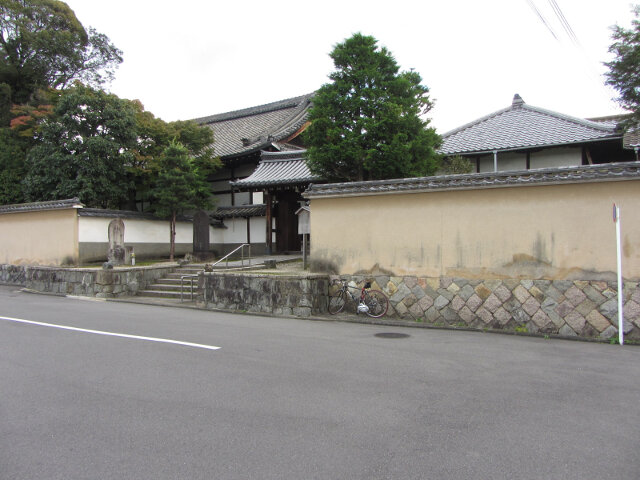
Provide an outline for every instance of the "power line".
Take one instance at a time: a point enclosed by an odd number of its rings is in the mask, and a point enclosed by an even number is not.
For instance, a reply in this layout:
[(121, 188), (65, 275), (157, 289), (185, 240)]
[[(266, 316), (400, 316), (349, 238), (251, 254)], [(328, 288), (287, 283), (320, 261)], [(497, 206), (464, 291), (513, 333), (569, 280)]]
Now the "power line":
[(529, 5), (536, 14), (541, 21), (557, 41), (559, 41), (559, 39), (555, 32), (551, 26), (546, 20), (533, 1), (534, 0), (526, 0)]
[(548, 0), (568, 36), (572, 41), (575, 45), (580, 46), (580, 42), (578, 40), (576, 35), (556, 1), (557, 0)]

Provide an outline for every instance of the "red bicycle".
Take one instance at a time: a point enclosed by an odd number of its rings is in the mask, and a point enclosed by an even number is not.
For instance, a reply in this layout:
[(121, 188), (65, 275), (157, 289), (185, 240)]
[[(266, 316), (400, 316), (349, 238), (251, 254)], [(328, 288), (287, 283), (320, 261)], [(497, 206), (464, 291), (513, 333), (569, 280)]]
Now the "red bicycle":
[(371, 282), (366, 282), (360, 290), (359, 296), (351, 292), (349, 289), (356, 289), (356, 287), (350, 287), (346, 280), (338, 281), (342, 286), (329, 298), (328, 310), (330, 314), (337, 314), (343, 310), (348, 299), (349, 298), (356, 303), (356, 314), (364, 313), (371, 317), (377, 318), (383, 316), (387, 313), (389, 304), (387, 296), (382, 292), (378, 290), (371, 290)]

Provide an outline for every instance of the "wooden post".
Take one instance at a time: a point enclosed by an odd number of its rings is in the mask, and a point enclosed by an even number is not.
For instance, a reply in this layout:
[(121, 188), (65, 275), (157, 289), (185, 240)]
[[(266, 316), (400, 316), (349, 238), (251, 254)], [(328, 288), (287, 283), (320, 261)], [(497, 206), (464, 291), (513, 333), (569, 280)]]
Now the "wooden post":
[(272, 196), (270, 191), (267, 191), (265, 196), (266, 210), (266, 254), (271, 256), (272, 252)]

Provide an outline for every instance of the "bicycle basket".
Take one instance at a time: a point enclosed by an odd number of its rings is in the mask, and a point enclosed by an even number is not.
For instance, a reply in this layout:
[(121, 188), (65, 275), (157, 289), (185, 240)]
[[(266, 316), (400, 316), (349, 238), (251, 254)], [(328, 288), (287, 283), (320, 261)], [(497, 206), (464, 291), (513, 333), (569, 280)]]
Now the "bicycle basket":
[(365, 289), (367, 289), (371, 288), (371, 282), (366, 282), (364, 286)]

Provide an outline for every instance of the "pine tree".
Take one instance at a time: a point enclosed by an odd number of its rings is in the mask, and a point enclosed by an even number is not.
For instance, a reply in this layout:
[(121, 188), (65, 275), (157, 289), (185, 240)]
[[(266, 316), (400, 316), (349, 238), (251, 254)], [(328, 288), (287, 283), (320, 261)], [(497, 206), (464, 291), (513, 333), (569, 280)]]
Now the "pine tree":
[(441, 139), (421, 116), (429, 111), (433, 104), (419, 74), (414, 71), (400, 72), (396, 61), (387, 49), (378, 47), (376, 38), (357, 33), (334, 48), (330, 55), (334, 62), (335, 71), (328, 76), (333, 81), (322, 86), (314, 97), (310, 116), (311, 124), (306, 133), (308, 165), (312, 172), (330, 181), (353, 181), (433, 175), (439, 165), (439, 157), (436, 151)]
[(619, 93), (618, 101), (622, 107), (633, 113), (632, 119), (627, 126), (637, 126), (640, 122), (640, 5), (633, 8), (635, 16), (630, 29), (626, 29), (617, 25), (612, 28), (613, 32), (612, 36), (613, 42), (609, 48), (609, 52), (615, 55), (614, 60), (604, 64), (610, 69), (606, 74), (607, 79), (606, 83), (614, 87)]
[(208, 207), (210, 203), (210, 189), (205, 177), (196, 166), (194, 159), (190, 157), (188, 149), (178, 142), (173, 142), (164, 151), (162, 156), (157, 160), (157, 175), (152, 190), (152, 194), (154, 198), (154, 207), (156, 216), (170, 219), (170, 260), (173, 261), (175, 252), (176, 220), (178, 215), (188, 210)]

